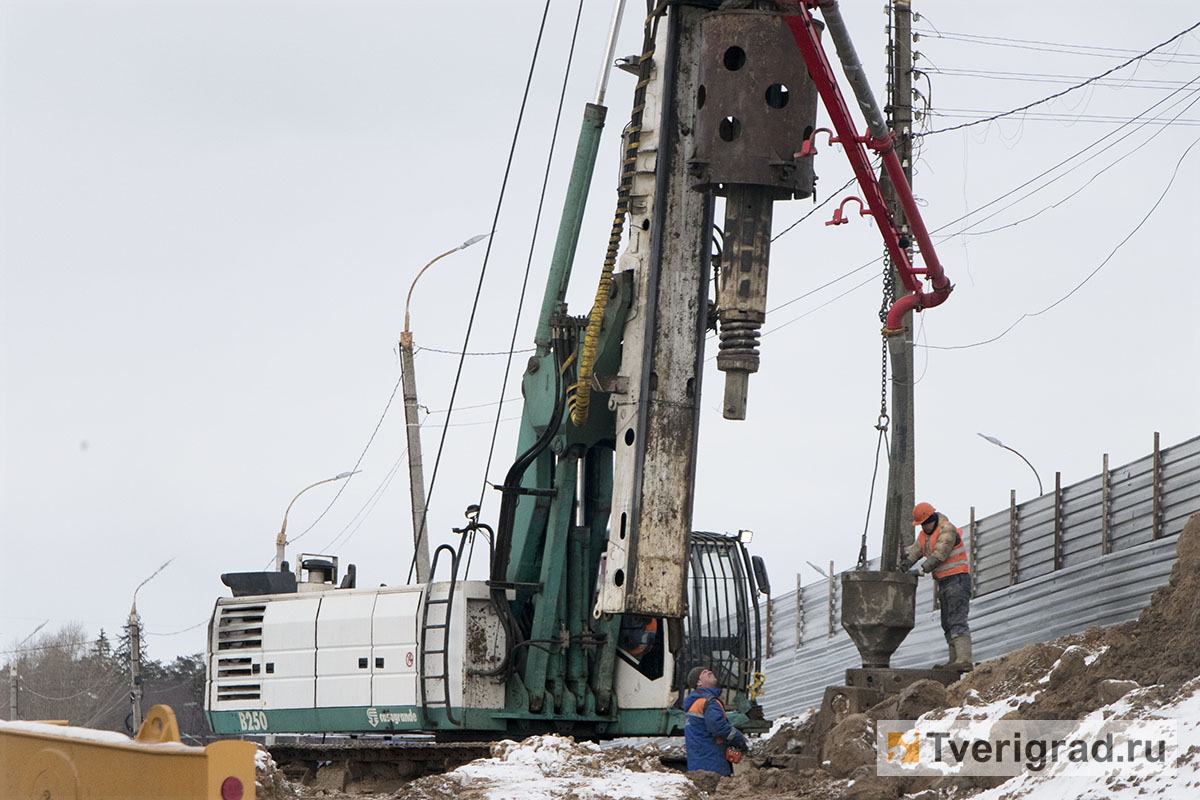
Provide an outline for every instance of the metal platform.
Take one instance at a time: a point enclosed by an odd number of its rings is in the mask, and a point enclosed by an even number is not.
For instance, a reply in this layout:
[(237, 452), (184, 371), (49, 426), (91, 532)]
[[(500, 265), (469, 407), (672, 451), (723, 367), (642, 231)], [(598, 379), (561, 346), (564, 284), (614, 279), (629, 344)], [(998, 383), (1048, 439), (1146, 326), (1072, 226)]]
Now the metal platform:
[(852, 668), (845, 671), (845, 685), (849, 687), (876, 689), (887, 695), (898, 693), (916, 681), (928, 679), (937, 681), (947, 686), (959, 679), (962, 672), (955, 669), (907, 669), (885, 668)]

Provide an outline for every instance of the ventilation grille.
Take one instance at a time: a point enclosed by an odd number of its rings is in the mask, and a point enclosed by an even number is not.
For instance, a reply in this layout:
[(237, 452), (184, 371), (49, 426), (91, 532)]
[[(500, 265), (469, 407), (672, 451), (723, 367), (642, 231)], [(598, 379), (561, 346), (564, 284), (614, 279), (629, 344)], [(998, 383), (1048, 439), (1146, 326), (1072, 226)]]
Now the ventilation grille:
[(230, 701), (261, 700), (261, 683), (239, 683), (237, 684), (218, 684), (216, 690), (218, 702)]
[(266, 605), (248, 605), (246, 606), (226, 606), (222, 607), (216, 635), (218, 651), (249, 649), (260, 649), (262, 645), (262, 626)]
[(253, 675), (252, 660), (249, 658), (218, 658), (217, 678), (247, 677)]

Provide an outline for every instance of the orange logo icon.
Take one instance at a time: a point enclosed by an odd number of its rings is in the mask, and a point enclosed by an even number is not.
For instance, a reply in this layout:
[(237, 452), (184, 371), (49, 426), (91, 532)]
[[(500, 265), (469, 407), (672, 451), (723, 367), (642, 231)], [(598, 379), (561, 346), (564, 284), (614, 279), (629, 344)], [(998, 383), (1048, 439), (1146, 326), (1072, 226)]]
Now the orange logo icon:
[(906, 732), (888, 732), (888, 754), (887, 759), (889, 763), (895, 760), (905, 763), (919, 763), (919, 733), (913, 731), (911, 735), (911, 741), (905, 741)]

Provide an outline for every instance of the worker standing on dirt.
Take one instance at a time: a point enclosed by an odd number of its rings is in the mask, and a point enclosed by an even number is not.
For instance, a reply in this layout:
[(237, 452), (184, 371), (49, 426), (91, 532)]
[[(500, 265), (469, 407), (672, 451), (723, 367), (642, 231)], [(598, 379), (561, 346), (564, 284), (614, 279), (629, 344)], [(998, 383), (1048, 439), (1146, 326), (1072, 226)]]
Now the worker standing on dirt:
[(973, 669), (972, 648), (968, 619), (971, 590), (970, 571), (966, 549), (960, 531), (944, 514), (938, 513), (930, 503), (922, 502), (915, 506), (913, 515), (914, 525), (921, 528), (916, 540), (907, 550), (901, 562), (901, 570), (906, 571), (920, 558), (919, 575), (932, 574), (936, 583), (942, 623), (949, 650), (949, 661), (935, 666), (966, 671)]
[(689, 674), (688, 684), (693, 687), (684, 700), (683, 706), (686, 711), (685, 740), (688, 771), (702, 770), (714, 772), (724, 776), (732, 775), (732, 765), (726, 752), (731, 748), (739, 752), (745, 752), (747, 748), (744, 734), (730, 724), (719, 698), (720, 690), (714, 673), (706, 667), (695, 667)]

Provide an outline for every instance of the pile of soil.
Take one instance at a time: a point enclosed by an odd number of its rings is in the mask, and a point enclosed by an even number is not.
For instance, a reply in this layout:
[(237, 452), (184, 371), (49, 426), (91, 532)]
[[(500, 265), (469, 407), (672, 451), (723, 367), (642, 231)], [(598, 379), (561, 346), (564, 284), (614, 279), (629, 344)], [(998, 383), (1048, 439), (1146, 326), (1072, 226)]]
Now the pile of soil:
[(1183, 684), (1200, 675), (1200, 514), (1194, 514), (1186, 524), (1177, 541), (1177, 557), (1167, 584), (1155, 591), (1148, 606), (1135, 621), (1101, 631), (1103, 645), (1108, 647), (1092, 664), (1068, 677), (1051, 691), (1046, 691), (1021, 714), (1027, 718), (1076, 719), (1106, 703), (1096, 690), (1102, 681), (1134, 681), (1143, 686), (1155, 686), (1152, 696), (1166, 698), (1174, 696)]

